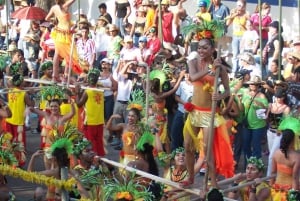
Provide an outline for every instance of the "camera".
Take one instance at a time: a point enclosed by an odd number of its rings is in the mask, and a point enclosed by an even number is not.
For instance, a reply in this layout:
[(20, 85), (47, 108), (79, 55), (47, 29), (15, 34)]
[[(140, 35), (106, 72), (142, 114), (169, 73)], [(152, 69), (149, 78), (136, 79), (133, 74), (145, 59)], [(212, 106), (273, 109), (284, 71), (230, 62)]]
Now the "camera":
[(243, 79), (245, 75), (249, 74), (253, 71), (252, 70), (243, 69), (239, 70), (237, 73), (236, 71), (235, 78), (239, 79)]

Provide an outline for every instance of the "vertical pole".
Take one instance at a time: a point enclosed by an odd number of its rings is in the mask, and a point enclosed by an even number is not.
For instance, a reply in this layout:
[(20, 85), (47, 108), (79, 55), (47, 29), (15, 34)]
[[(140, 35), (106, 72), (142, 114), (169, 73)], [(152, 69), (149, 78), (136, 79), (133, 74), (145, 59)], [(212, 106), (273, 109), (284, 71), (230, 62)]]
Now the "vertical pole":
[[(67, 180), (68, 178), (68, 169), (67, 167), (63, 167), (62, 169), (61, 167), (61, 180)], [(61, 189), (61, 200), (64, 201), (69, 201), (69, 198), (68, 191), (64, 190), (66, 189)]]
[[(259, 10), (259, 31), (260, 47), (259, 45), (260, 49), (259, 47), (260, 51), (259, 50), (260, 58), (260, 62), (261, 72), (263, 72), (263, 48), (262, 39), (262, 16), (261, 9), (262, 5), (261, 7), (262, 3), (261, 0), (258, 0)], [(263, 77), (263, 73), (262, 74), (261, 76)], [(265, 68), (267, 68), (266, 65)]]
[(145, 92), (146, 100), (146, 104), (145, 109), (146, 107), (145, 111), (146, 110), (145, 112), (146, 116), (146, 122), (148, 122), (149, 112), (148, 114), (149, 108), (149, 102), (150, 86), (150, 80), (149, 76), (150, 72), (150, 66), (147, 66), (146, 79), (146, 94)]
[(80, 0), (77, 1), (77, 6), (78, 8), (77, 7), (78, 13), (78, 23), (80, 20)]
[[(282, 28), (281, 24), (282, 26), (282, 0), (279, 0), (279, 26), (278, 33), (279, 31), (278, 35), (279, 33), (279, 50), (280, 50), (281, 50), (282, 47), (280, 46), (282, 45), (281, 42), (282, 35), (281, 34)], [(279, 55), (280, 54), (278, 58), (278, 66), (280, 74), (279, 72), (278, 75), (278, 80), (282, 79), (281, 78), (281, 62), (282, 64), (281, 59), (282, 61), (281, 56), (281, 51), (280, 51), (279, 51)]]
[[(210, 174), (211, 176), (213, 186), (215, 183), (216, 185), (216, 175), (214, 163), (214, 159), (212, 150), (213, 148), (213, 144), (215, 129), (214, 125), (215, 119), (216, 109), (217, 105), (217, 101), (214, 100), (213, 102), (212, 100), (210, 125), (208, 133), (208, 141), (206, 145), (206, 157), (207, 163), (212, 165), (214, 167), (210, 167), (210, 165), (207, 165), (206, 172), (205, 171), (203, 190), (206, 192), (208, 185), (208, 178)], [(216, 67), (216, 69), (214, 81), (214, 92), (217, 92), (218, 90), (218, 83), (220, 72), (220, 68), (222, 67)], [(221, 52), (221, 46), (219, 41), (218, 44), (218, 51), (217, 58), (220, 58)], [(222, 37), (221, 39), (218, 40), (222, 40)]]
[(5, 0), (6, 12), (6, 38), (5, 36), (6, 43), (6, 47), (8, 50), (9, 43), (9, 39), (8, 41), (9, 35), (9, 13), (10, 15), (9, 8), (9, 0)]
[(163, 40), (162, 27), (162, 15), (161, 4), (161, 0), (158, 0), (158, 7), (159, 11), (158, 14), (159, 12), (158, 16), (159, 14), (158, 19), (158, 36), (160, 40), (161, 44), (163, 44)]
[(300, 37), (300, 0), (298, 0), (298, 26), (299, 36), (297, 37)]

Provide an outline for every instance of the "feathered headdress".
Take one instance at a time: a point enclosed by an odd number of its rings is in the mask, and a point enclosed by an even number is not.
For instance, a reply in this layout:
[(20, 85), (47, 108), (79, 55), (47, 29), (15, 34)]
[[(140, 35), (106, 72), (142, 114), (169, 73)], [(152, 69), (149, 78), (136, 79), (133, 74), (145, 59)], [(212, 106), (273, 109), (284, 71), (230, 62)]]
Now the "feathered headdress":
[(64, 128), (64, 130), (60, 132), (58, 128), (54, 128), (53, 131), (53, 137), (54, 135), (53, 142), (54, 142), (62, 138), (68, 139), (69, 140), (73, 143), (74, 143), (79, 140), (77, 139), (82, 139), (83, 135), (78, 129), (78, 128), (70, 123), (68, 123)]
[(142, 136), (139, 139), (137, 143), (136, 148), (139, 151), (145, 151), (144, 144), (149, 143), (147, 144), (153, 145), (154, 141), (154, 135), (152, 134), (149, 126), (142, 123), (141, 124), (143, 125), (141, 125), (143, 132)]
[(42, 100), (46, 100), (48, 101), (52, 100), (57, 99), (59, 100), (64, 98), (64, 94), (62, 88), (56, 85), (52, 85), (50, 86), (46, 86), (41, 88), (40, 93)]
[(299, 136), (300, 134), (300, 120), (297, 118), (290, 116), (285, 117), (282, 121), (281, 121), (279, 126), (278, 129), (279, 131), (283, 131), (284, 130), (289, 129), (293, 130), (294, 134)]
[(73, 149), (73, 145), (71, 141), (69, 139), (65, 138), (61, 138), (57, 140), (51, 145), (51, 154), (55, 149), (60, 148), (64, 148), (68, 154), (71, 154)]
[(41, 67), (41, 72), (43, 72), (48, 69), (53, 67), (53, 62), (51, 61), (47, 61), (43, 63), (42, 62), (40, 69)]
[(217, 20), (214, 20), (210, 21), (204, 21), (198, 24), (197, 23), (193, 23), (189, 25), (183, 27), (183, 33), (187, 35), (193, 32), (197, 34), (197, 36), (198, 40), (205, 39), (209, 39), (214, 40), (219, 38), (223, 36), (225, 32), (225, 22), (223, 21)]
[(106, 179), (105, 182), (103, 189), (104, 195), (104, 200), (109, 200), (109, 198), (111, 198), (116, 201), (120, 200), (127, 201), (133, 200), (142, 199), (145, 201), (151, 201), (153, 200), (153, 196), (151, 192), (147, 191), (147, 188), (143, 185), (138, 182), (140, 178), (136, 177), (136, 176), (134, 172), (133, 172), (129, 175), (123, 175), (119, 176), (122, 178), (117, 178), (115, 177), (111, 179)]
[(131, 100), (129, 100), (127, 109), (129, 110), (133, 108), (138, 109), (136, 110), (142, 111), (144, 107), (145, 103), (144, 100), (145, 102), (145, 93), (141, 90), (138, 89), (131, 92)]
[(162, 87), (165, 82), (167, 79), (167, 75), (169, 75), (171, 71), (169, 65), (165, 63), (164, 62), (162, 69), (155, 69), (151, 71), (149, 77), (151, 81), (155, 79), (158, 79), (160, 82), (160, 92), (162, 89)]

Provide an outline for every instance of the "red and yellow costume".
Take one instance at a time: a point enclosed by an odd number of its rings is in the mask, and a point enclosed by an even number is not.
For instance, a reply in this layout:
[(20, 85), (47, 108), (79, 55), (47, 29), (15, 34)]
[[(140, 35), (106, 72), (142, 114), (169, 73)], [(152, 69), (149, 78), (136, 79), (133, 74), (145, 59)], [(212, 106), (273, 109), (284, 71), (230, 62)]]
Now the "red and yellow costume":
[(84, 133), (86, 138), (92, 143), (93, 151), (100, 156), (104, 156), (105, 155), (104, 144), (103, 135), (104, 113), (104, 97), (103, 92), (96, 91), (94, 90), (88, 89), (84, 92), (86, 92), (88, 98), (85, 104), (85, 110), (84, 108), (85, 113), (84, 124)]
[[(185, 104), (185, 110), (189, 112), (189, 114), (184, 127), (184, 135), (190, 135), (194, 143), (194, 147), (199, 151), (204, 150), (203, 146), (199, 143), (199, 139), (203, 138), (198, 133), (194, 133), (193, 127), (202, 128), (207, 128), (211, 126), (210, 123), (212, 116), (211, 107), (201, 107), (200, 105), (204, 105), (211, 102), (211, 94), (213, 91), (214, 76), (206, 75), (200, 80), (193, 82), (194, 87), (194, 95), (193, 99), (192, 103)], [(220, 114), (216, 113), (215, 115), (214, 122), (215, 132), (213, 146), (213, 151), (215, 162), (216, 173), (224, 176), (227, 178), (234, 176), (234, 165), (233, 154), (231, 146), (229, 137), (227, 132), (226, 121)], [(196, 100), (199, 104), (194, 106), (193, 102), (195, 97), (197, 98), (201, 97), (201, 100)], [(197, 96), (195, 96), (195, 93), (198, 93)]]
[(167, 110), (165, 107), (165, 100), (161, 101), (163, 102), (158, 103), (154, 103), (152, 106), (153, 111), (154, 113), (156, 126), (158, 130), (160, 137), (161, 142), (164, 144), (164, 143), (168, 143), (169, 139), (167, 135)]
[(21, 142), (25, 145), (23, 146), (26, 147), (26, 142), (24, 126), (25, 120), (25, 115), (24, 117), (26, 107), (25, 100), (25, 98), (26, 92), (21, 90), (17, 88), (13, 88), (9, 94), (8, 92), (8, 105), (12, 113), (12, 117), (6, 119), (6, 131), (12, 134), (13, 135), (13, 139), (17, 142)]
[[(71, 17), (70, 13), (66, 13), (59, 16), (57, 16), (59, 24), (51, 31), (51, 38), (53, 39), (55, 47), (55, 52), (56, 50), (60, 57), (66, 59), (67, 63), (70, 61), (71, 57), (70, 53), (71, 51), (72, 36), (71, 27)], [(78, 57), (75, 44), (73, 48), (72, 61), (72, 67), (73, 71), (77, 74), (79, 74), (83, 73), (83, 69), (80, 66), (78, 61)]]

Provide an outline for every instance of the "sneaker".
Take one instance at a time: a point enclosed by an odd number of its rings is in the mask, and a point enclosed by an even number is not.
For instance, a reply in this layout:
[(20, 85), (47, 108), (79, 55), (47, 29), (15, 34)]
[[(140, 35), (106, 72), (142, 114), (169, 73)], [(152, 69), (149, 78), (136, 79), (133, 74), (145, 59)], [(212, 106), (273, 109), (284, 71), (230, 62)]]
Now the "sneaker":
[(121, 144), (119, 143), (121, 143), (119, 138), (113, 138), (112, 142), (109, 144), (112, 146), (117, 146)]
[(206, 169), (205, 168), (201, 168), (199, 172), (201, 176), (202, 175), (205, 175), (206, 171)]

